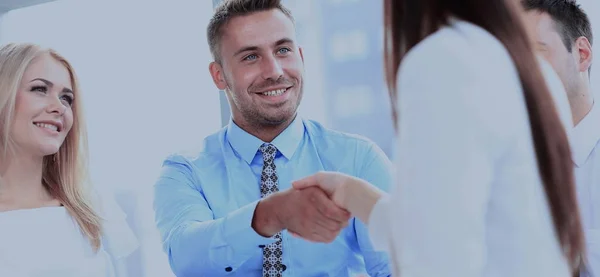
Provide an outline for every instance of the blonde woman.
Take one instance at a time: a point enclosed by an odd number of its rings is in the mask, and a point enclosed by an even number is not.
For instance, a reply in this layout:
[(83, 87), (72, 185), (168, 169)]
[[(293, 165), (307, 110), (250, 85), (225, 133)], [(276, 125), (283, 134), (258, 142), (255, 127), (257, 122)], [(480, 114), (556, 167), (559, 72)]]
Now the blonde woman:
[(127, 256), (137, 248), (137, 242), (125, 220), (125, 216), (115, 203), (100, 198), (91, 192), (87, 186), (87, 141), (79, 88), (75, 72), (67, 60), (54, 51), (30, 44), (8, 44), (0, 49), (0, 276), (24, 276), (65, 277), (74, 276), (97, 277), (115, 277), (114, 263), (118, 260)]

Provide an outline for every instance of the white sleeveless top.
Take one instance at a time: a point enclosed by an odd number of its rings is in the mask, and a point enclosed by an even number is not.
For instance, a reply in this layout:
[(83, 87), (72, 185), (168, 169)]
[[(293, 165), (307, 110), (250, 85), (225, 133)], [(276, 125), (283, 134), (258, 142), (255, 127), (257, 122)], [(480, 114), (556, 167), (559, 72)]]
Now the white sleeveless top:
[(98, 252), (93, 251), (89, 240), (81, 233), (80, 228), (64, 207), (49, 207), (33, 209), (0, 212), (0, 276), (25, 277), (116, 277), (113, 262), (129, 255), (137, 248), (138, 242), (125, 221), (125, 215), (115, 204), (106, 205), (106, 212), (101, 214), (104, 219), (102, 245)]

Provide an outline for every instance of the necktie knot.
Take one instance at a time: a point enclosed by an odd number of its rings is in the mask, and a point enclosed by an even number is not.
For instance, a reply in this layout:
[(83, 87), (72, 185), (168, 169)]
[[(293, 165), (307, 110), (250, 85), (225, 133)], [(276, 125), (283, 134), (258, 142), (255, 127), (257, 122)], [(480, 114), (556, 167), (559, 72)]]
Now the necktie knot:
[(268, 143), (264, 143), (259, 149), (263, 155), (263, 158), (265, 161), (268, 160), (272, 161), (274, 159), (277, 152), (277, 148), (272, 144)]

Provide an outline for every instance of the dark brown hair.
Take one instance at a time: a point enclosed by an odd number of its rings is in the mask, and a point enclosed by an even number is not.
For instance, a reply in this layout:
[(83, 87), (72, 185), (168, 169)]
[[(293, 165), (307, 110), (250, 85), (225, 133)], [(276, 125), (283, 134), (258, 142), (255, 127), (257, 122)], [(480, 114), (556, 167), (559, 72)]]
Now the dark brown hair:
[(504, 0), (385, 0), (385, 15), (384, 19), (385, 31), (385, 55), (386, 77), (390, 93), (394, 122), (397, 122), (398, 112), (396, 106), (397, 99), (396, 76), (403, 57), (410, 49), (444, 25), (448, 25), (448, 17), (452, 15), (479, 26), (486, 30), (503, 43), (510, 54), (517, 68), (524, 93), (539, 170), (551, 212), (557, 236), (562, 250), (566, 257), (573, 272), (577, 272), (583, 260), (584, 248), (582, 229), (575, 193), (573, 166), (570, 150), (565, 130), (560, 121), (556, 109), (520, 18), (509, 4)]
[(216, 8), (207, 28), (207, 39), (211, 53), (215, 62), (220, 63), (221, 59), (219, 47), (220, 41), (223, 34), (223, 28), (233, 17), (248, 15), (252, 13), (271, 10), (274, 9), (278, 9), (293, 21), (294, 21), (291, 11), (282, 5), (281, 0), (225, 0)]

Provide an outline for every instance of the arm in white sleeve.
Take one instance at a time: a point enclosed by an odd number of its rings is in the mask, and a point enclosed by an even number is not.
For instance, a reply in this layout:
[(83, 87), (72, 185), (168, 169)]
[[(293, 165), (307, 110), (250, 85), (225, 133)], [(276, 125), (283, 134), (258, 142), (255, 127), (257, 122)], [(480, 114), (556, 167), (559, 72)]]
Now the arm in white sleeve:
[(423, 50), (405, 61), (399, 77), (400, 123), (397, 162), (398, 176), (390, 198), (382, 198), (374, 208), (370, 217), (370, 233), (375, 247), (393, 247), (396, 268), (400, 270), (400, 276), (407, 277), (435, 276), (440, 277), (448, 276), (481, 277), (484, 268), (486, 256), (485, 230), (486, 212), (492, 178), (492, 162), (488, 152), (488, 135), (483, 130), (486, 124), (481, 116), (486, 107), (479, 106), (481, 93), (487, 86), (482, 86), (472, 64), (465, 64), (465, 58), (442, 48)]

